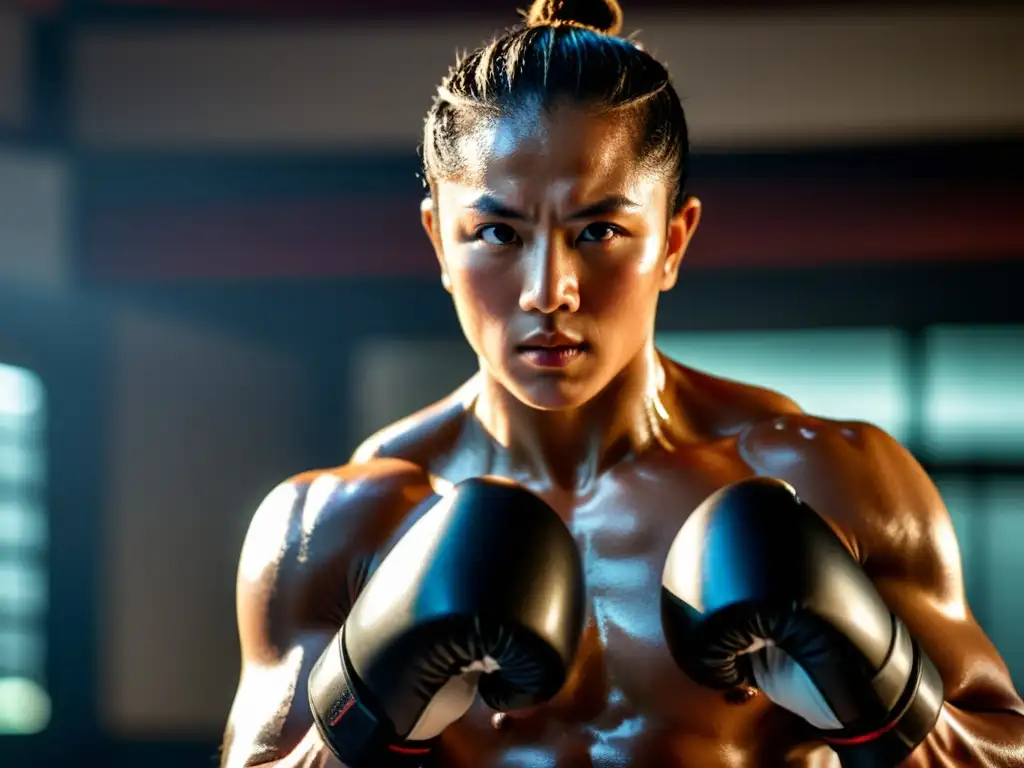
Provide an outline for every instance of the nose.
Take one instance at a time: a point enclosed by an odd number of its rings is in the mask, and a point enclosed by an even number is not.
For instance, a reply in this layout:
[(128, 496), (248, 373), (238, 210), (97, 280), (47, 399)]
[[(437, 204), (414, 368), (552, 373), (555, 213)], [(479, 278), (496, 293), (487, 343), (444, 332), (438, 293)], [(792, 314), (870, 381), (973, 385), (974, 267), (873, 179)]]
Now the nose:
[(523, 311), (550, 314), (560, 311), (575, 312), (580, 308), (578, 268), (568, 249), (554, 238), (544, 238), (538, 240), (531, 252), (525, 255), (523, 283), (520, 299), (520, 306)]

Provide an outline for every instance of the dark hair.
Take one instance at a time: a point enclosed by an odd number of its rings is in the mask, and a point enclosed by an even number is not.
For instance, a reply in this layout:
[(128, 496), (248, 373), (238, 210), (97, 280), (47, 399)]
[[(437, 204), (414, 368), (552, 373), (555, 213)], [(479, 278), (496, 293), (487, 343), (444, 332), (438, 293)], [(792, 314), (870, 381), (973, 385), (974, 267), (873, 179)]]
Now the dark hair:
[(628, 115), (638, 127), (638, 157), (644, 164), (664, 172), (672, 188), (671, 209), (676, 213), (684, 204), (688, 164), (688, 135), (684, 111), (665, 67), (631, 40), (617, 36), (623, 20), (617, 0), (536, 0), (528, 13), (525, 24), (513, 28), (458, 60), (441, 83), (426, 119), (422, 152), (424, 180), (433, 192), (437, 180), (456, 175), (460, 167), (459, 140), (479, 119), (493, 119), (532, 104), (548, 109), (569, 103), (602, 113), (616, 111)]

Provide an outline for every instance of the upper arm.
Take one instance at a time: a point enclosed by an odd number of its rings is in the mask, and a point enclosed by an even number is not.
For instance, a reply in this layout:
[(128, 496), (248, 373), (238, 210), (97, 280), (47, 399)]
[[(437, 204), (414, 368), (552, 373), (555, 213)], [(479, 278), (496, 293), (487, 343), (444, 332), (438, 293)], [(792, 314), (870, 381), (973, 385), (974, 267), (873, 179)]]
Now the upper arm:
[(972, 613), (966, 597), (960, 549), (950, 515), (935, 484), (908, 451), (883, 431), (870, 427), (866, 438), (873, 465), (891, 475), (890, 482), (900, 486), (889, 524), (879, 523), (866, 554), (865, 568), (891, 610), (900, 617), (939, 670), (944, 682), (946, 699), (963, 709), (978, 711), (1006, 710), (1024, 714), (1024, 707), (1004, 661)]
[(972, 614), (965, 595), (959, 547), (950, 517), (935, 485), (911, 454), (883, 430), (865, 423), (835, 422), (801, 415), (790, 416), (756, 427), (743, 441), (748, 458), (760, 472), (787, 480), (807, 503), (830, 522), (864, 568), (888, 606), (903, 621), (936, 666), (944, 681), (946, 699), (966, 709), (1024, 711), (1003, 660)]
[(237, 618), (242, 661), (239, 683), (226, 730), (222, 764), (227, 767), (255, 765), (279, 759), (295, 747), (313, 723), (307, 700), (306, 681), (312, 665), (341, 626), (367, 574), (371, 559), (409, 512), (431, 492), (422, 471), (404, 462), (384, 460), (297, 476), (273, 489), (254, 514), (240, 554), (237, 582)]

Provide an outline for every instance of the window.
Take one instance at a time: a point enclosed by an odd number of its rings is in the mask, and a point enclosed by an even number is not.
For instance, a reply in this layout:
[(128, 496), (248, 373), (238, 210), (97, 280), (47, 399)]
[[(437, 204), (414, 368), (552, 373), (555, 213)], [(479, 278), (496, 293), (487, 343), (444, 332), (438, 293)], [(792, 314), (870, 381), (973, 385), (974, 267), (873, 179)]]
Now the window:
[(1024, 327), (934, 327), (926, 335), (926, 364), (924, 401), (923, 452), (929, 459), (940, 461), (1003, 461), (1024, 459)]
[(657, 334), (657, 344), (665, 354), (691, 367), (728, 378), (774, 389), (792, 398), (808, 412), (829, 418), (870, 421), (902, 440), (907, 436), (910, 393), (906, 342), (899, 330), (883, 329), (834, 329), (773, 332), (702, 332)]
[(20, 734), (41, 732), (49, 722), (50, 704), (46, 690), (45, 633), (48, 593), (46, 562), (48, 531), (44, 503), (45, 477), (45, 406), (43, 389), (38, 379), (30, 371), (0, 364), (0, 734)]
[(1024, 560), (1020, 556), (1019, 545), (1024, 539), (1024, 476), (994, 476), (981, 474), (972, 476), (944, 475), (937, 477), (937, 484), (953, 520), (961, 550), (968, 600), (978, 619), (1008, 665), (1018, 690), (1024, 690), (1024, 617), (1020, 615), (1017, 585), (1024, 582)]

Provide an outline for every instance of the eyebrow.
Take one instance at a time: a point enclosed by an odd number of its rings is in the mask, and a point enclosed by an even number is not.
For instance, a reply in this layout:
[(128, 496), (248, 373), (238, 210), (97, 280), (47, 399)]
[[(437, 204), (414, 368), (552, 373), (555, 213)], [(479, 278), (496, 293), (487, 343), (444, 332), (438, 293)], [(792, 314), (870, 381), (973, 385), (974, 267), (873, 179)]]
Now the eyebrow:
[[(567, 220), (576, 220), (594, 217), (622, 211), (635, 210), (642, 206), (623, 195), (611, 195), (574, 212), (568, 216)], [(467, 208), (483, 216), (494, 216), (507, 219), (524, 221), (528, 219), (526, 215), (501, 203), (498, 199), (488, 194), (483, 194), (471, 203)]]

